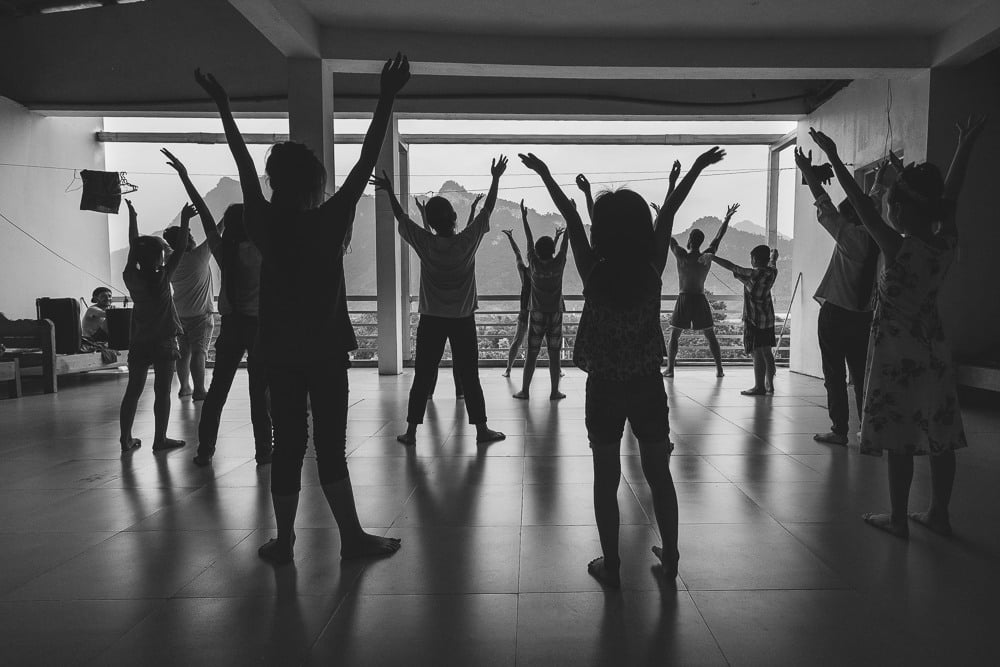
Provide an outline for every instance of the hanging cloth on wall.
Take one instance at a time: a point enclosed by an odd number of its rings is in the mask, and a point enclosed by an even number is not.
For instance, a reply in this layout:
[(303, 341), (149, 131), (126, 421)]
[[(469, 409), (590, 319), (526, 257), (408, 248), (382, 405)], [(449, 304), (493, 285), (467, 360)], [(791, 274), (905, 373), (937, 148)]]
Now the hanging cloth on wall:
[(127, 181), (126, 172), (110, 172), (87, 170), (81, 170), (80, 175), (83, 185), (80, 209), (112, 214), (118, 214), (122, 195), (133, 193), (139, 188)]

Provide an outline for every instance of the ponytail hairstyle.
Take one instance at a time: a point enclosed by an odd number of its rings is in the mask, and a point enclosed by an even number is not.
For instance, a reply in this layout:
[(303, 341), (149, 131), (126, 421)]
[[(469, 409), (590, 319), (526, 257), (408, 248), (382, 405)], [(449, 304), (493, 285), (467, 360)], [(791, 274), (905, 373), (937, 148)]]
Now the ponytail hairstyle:
[(274, 144), (269, 151), (265, 166), (265, 172), (272, 191), (272, 202), (281, 206), (295, 210), (306, 210), (317, 207), (322, 200), (327, 176), (325, 168), (313, 152), (304, 144), (288, 141)]

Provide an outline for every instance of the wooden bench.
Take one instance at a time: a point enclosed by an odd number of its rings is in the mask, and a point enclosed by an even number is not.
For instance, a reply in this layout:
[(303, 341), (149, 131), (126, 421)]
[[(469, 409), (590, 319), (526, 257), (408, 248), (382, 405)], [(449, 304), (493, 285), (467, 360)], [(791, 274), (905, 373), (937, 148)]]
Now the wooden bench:
[(0, 361), (0, 384), (6, 384), (8, 388), (8, 397), (19, 398), (22, 393), (20, 369), (19, 359), (15, 358), (10, 361)]
[(64, 355), (55, 353), (55, 329), (51, 320), (9, 320), (0, 312), (0, 341), (7, 349), (1, 361), (18, 361), (20, 368), (19, 376), (41, 376), (45, 394), (58, 392), (57, 376), (75, 374), (98, 370), (114, 369), (127, 364), (127, 352), (119, 352), (119, 359), (111, 364), (104, 363), (99, 352), (90, 352)]

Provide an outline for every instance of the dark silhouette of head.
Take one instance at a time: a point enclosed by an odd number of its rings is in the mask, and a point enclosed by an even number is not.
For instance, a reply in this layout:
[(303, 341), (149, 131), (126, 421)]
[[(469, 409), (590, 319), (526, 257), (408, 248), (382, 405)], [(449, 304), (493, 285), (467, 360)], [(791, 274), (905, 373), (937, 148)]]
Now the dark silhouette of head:
[(705, 238), (704, 232), (699, 229), (692, 229), (689, 234), (687, 244), (687, 248), (692, 251), (698, 252)]
[(555, 253), (555, 242), (553, 238), (548, 236), (542, 236), (536, 240), (534, 248), (535, 249), (535, 253), (541, 260), (549, 260), (553, 258)]
[(133, 257), (141, 274), (148, 278), (153, 277), (163, 265), (166, 247), (164, 240), (154, 236), (142, 235), (132, 242), (133, 250)]
[(286, 208), (297, 210), (306, 210), (317, 207), (322, 201), (327, 174), (323, 165), (310, 148), (301, 143), (288, 141), (275, 144), (271, 147), (266, 162), (265, 170), (269, 185), (272, 190), (272, 202)]
[(591, 240), (597, 253), (606, 259), (613, 260), (625, 260), (643, 263), (649, 262), (653, 255), (653, 238), (652, 217), (649, 206), (643, 197), (631, 190), (625, 188), (600, 194), (595, 201), (593, 207)]
[(244, 205), (240, 203), (229, 205), (225, 211), (221, 220), (223, 227), (223, 243), (236, 245), (248, 239), (243, 220)]
[(457, 220), (457, 214), (449, 201), (443, 197), (439, 196), (435, 196), (430, 198), (427, 202), (425, 208), (428, 225), (440, 236), (449, 236), (454, 234)]
[(766, 245), (758, 245), (752, 249), (750, 254), (752, 266), (756, 268), (759, 268), (767, 266), (770, 260), (771, 249)]
[(189, 230), (186, 241), (182, 240), (181, 234), (182, 230), (179, 226), (171, 226), (164, 230), (163, 237), (174, 251), (181, 248), (183, 242), (186, 250), (192, 250), (195, 246), (195, 241)]
[(929, 163), (906, 165), (895, 181), (890, 185), (883, 197), (883, 213), (888, 222), (903, 233), (919, 236), (927, 236), (931, 234), (935, 226), (944, 216), (943, 196), (944, 184), (941, 174), (937, 167)]

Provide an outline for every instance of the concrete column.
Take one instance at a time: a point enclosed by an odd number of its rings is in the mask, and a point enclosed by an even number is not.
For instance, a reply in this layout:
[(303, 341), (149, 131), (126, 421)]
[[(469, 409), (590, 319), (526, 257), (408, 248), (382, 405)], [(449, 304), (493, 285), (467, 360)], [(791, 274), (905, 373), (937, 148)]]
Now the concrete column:
[(326, 196), (333, 194), (335, 188), (334, 181), (333, 104), (333, 81), (332, 68), (326, 61), (319, 59), (288, 59), (289, 84), (288, 91), (289, 134), (291, 140), (304, 144), (314, 151), (325, 167), (327, 174)]
[[(397, 231), (397, 226), (387, 197), (380, 193), (376, 197), (376, 227), (375, 231), (377, 286), (378, 344), (378, 372), (383, 375), (401, 374), (403, 365), (404, 312), (402, 308), (401, 257), (403, 250)], [(395, 114), (392, 119), (375, 168), (375, 173), (380, 174), (384, 171), (392, 181), (394, 189), (404, 202), (400, 176), (400, 159), (398, 124)]]
[[(399, 280), (400, 286), (401, 330), (401, 338), (402, 360), (407, 361), (413, 360), (413, 351), (410, 344), (410, 249), (404, 242), (401, 246)], [(399, 195), (403, 209), (409, 213), (410, 208), (409, 175), (409, 147), (404, 144), (399, 144)]]

